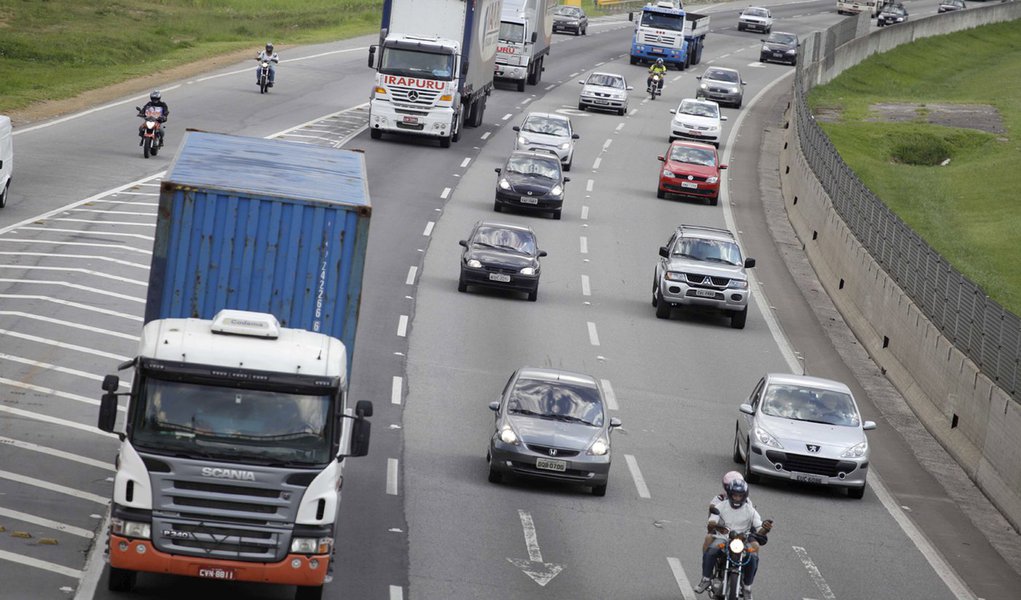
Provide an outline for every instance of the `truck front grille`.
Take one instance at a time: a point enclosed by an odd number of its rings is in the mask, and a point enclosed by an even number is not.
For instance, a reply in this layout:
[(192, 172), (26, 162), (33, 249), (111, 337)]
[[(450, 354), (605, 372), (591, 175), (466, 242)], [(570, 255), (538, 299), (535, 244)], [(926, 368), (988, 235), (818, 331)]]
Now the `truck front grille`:
[(437, 90), (425, 90), (417, 88), (391, 85), (389, 89), (394, 102), (420, 106), (433, 106), (440, 94)]

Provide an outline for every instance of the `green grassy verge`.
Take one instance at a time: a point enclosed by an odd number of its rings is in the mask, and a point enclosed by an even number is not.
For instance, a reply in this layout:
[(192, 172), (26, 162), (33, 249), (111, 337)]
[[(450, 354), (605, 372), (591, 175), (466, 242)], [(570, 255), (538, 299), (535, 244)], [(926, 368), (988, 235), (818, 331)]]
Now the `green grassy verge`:
[[(956, 268), (981, 287), (986, 294), (1015, 314), (1021, 314), (1021, 252), (1017, 233), (1021, 227), (1021, 76), (1021, 27), (1016, 23), (1002, 23), (944, 36), (923, 39), (869, 59), (809, 93), (809, 103), (816, 114), (839, 112), (838, 122), (820, 122), (846, 162), (887, 205)], [(925, 104), (987, 104), (998, 110), (1007, 133), (995, 134), (927, 123)], [(875, 103), (914, 103), (924, 105), (916, 120), (905, 122), (878, 122), (869, 107)], [(951, 161), (945, 166), (938, 166), (946, 157)]]

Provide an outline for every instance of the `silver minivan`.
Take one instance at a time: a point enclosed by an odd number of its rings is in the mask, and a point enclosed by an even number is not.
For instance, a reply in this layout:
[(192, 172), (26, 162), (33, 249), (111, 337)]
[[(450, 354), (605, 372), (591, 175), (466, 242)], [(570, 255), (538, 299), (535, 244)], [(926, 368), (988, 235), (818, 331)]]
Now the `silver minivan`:
[(11, 122), (8, 116), (0, 115), (0, 208), (5, 207), (8, 200), (13, 168), (13, 135)]

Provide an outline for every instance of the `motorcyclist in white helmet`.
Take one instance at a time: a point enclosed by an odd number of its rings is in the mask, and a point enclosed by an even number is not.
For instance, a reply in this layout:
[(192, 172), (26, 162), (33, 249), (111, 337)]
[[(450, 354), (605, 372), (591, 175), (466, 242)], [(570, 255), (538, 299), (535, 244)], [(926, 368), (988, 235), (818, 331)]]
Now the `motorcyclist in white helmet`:
[[(729, 471), (722, 477), (722, 492), (712, 497), (709, 503), (709, 517), (712, 518), (714, 508), (718, 509), (720, 504), (727, 501), (729, 488), (730, 484), (738, 480), (744, 481), (743, 475), (739, 472), (735, 471)], [(715, 533), (715, 528), (713, 525), (709, 530), (704, 540), (703, 547), (703, 553), (717, 537)], [(746, 502), (754, 508), (750, 499), (746, 498)]]
[(261, 73), (261, 62), (264, 60), (268, 61), (269, 65), (269, 80), (268, 85), (272, 88), (275, 78), (275, 65), (279, 63), (279, 56), (274, 50), (274, 46), (271, 42), (266, 44), (265, 49), (257, 55), (256, 60), (260, 62), (260, 67), (257, 68), (257, 86), (261, 83), (259, 80)]
[[(757, 511), (748, 500), (748, 486), (744, 479), (732, 481), (727, 489), (727, 500), (715, 506), (716, 510), (709, 518), (707, 529), (725, 539), (726, 532), (731, 531), (745, 532), (754, 531), (757, 543), (765, 544), (772, 525), (772, 520), (763, 521)], [(695, 588), (695, 593), (702, 593), (710, 586), (714, 568), (724, 551), (718, 544), (712, 544), (703, 552), (702, 571), (702, 578)], [(743, 568), (743, 600), (753, 600), (752, 587), (756, 573), (759, 559), (758, 552), (749, 552), (749, 563)]]

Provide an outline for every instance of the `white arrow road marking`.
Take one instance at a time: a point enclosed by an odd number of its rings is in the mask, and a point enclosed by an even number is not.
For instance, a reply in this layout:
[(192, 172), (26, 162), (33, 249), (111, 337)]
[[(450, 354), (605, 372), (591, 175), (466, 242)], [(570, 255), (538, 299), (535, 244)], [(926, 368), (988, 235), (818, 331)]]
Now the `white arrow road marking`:
[(563, 570), (564, 566), (551, 563), (544, 563), (541, 554), (533, 521), (530, 513), (519, 509), (518, 511), (522, 526), (529, 558), (528, 560), (507, 558), (507, 560), (520, 569), (543, 588), (557, 575)]
[(835, 596), (823, 577), (819, 569), (808, 555), (806, 550), (802, 547), (793, 546), (793, 548), (807, 570), (810, 577), (822, 594), (822, 598), (829, 600), (835, 600)]

